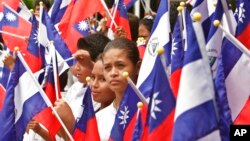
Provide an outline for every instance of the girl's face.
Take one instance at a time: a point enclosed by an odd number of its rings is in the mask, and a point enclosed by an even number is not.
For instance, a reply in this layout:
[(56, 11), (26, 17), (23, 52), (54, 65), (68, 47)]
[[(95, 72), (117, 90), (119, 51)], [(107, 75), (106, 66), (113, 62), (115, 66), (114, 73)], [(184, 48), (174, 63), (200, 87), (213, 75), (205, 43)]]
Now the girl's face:
[(92, 75), (91, 88), (93, 99), (97, 102), (101, 103), (102, 104), (109, 104), (114, 100), (115, 96), (114, 92), (108, 87), (108, 84), (104, 77), (103, 72), (103, 64), (101, 60), (98, 60), (94, 65), (92, 72)]
[(77, 77), (78, 81), (84, 84), (86, 84), (86, 77), (91, 75), (91, 68), (88, 67), (83, 64), (82, 64), (77, 61), (77, 63), (73, 66), (72, 70), (74, 71), (72, 71), (75, 76)]
[(148, 41), (149, 40), (150, 32), (151, 31), (147, 31), (149, 30), (144, 26), (146, 25), (140, 24), (139, 26), (138, 33), (138, 37), (143, 37), (146, 41), (146, 45)]
[(137, 65), (133, 64), (131, 60), (128, 57), (127, 53), (125, 50), (112, 48), (106, 52), (104, 53), (103, 58), (104, 72), (104, 76), (109, 85), (110, 89), (116, 93), (121, 93), (123, 94), (128, 84), (126, 78), (125, 78), (122, 76), (123, 72), (127, 72), (129, 73), (129, 77), (133, 80), (136, 80), (139, 68)]

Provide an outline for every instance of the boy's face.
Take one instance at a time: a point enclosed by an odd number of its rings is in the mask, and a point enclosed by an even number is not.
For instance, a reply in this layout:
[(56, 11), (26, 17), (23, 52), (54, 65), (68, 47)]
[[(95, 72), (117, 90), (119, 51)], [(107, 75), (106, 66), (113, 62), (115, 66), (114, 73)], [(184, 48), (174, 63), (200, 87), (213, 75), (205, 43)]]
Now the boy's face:
[(77, 62), (73, 67), (72, 65), (73, 74), (77, 77), (78, 81), (84, 84), (88, 83), (86, 81), (86, 77), (90, 76), (91, 74), (92, 68), (91, 68), (86, 64), (79, 63), (77, 60)]
[(38, 18), (40, 14), (40, 6), (38, 5), (36, 6), (35, 7), (35, 14)]

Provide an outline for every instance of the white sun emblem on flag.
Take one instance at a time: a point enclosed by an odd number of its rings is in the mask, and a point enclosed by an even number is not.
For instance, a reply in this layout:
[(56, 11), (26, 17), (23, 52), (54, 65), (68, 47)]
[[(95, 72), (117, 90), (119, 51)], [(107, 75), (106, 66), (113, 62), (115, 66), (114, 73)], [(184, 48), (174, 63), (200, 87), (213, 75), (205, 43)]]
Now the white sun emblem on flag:
[(129, 117), (128, 112), (129, 114), (128, 106), (125, 106), (124, 109), (124, 111), (120, 110), (120, 111), (122, 115), (118, 117), (120, 120), (121, 118), (121, 120), (120, 124), (123, 125), (123, 129), (124, 129), (126, 124), (127, 124), (127, 120)]
[(239, 9), (237, 9), (238, 14), (239, 18), (239, 20), (242, 24), (245, 17), (246, 19), (245, 15), (245, 11), (246, 11), (244, 8), (244, 3), (241, 3), (239, 7)]
[(161, 110), (158, 106), (158, 103), (159, 105), (162, 101), (157, 99), (157, 98), (159, 94), (159, 92), (157, 92), (153, 94), (151, 106), (150, 113), (151, 111), (151, 117), (156, 120), (156, 116), (155, 112), (161, 112)]
[(6, 15), (6, 19), (9, 21), (16, 21), (17, 17), (12, 13), (8, 12)]
[(80, 31), (86, 31), (88, 28), (88, 23), (84, 20), (80, 22), (79, 21), (78, 28)]
[(34, 34), (34, 38), (32, 39), (34, 39), (36, 44), (38, 44), (38, 30), (36, 30), (36, 32)]
[(177, 48), (178, 42), (175, 41), (175, 38), (173, 38), (173, 46), (171, 54), (174, 55), (175, 55), (175, 51), (179, 48)]

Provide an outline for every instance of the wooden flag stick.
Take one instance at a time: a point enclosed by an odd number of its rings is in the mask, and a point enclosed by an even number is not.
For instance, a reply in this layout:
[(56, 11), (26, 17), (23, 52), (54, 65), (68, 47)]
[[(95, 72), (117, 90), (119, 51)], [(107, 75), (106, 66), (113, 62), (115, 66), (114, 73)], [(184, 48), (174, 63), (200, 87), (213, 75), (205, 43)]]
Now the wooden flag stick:
[(219, 27), (225, 34), (225, 35), (227, 38), (228, 39), (242, 52), (250, 58), (250, 51), (246, 48), (248, 47), (246, 47), (236, 38), (230, 33), (225, 29), (224, 29), (222, 25), (221, 25), (219, 20), (215, 20), (214, 22), (214, 26)]
[(134, 83), (129, 76), (128, 72), (124, 72), (123, 74), (123, 78), (124, 77), (127, 79), (128, 83), (133, 89), (137, 95), (143, 103), (144, 104), (147, 106), (148, 106), (148, 103), (146, 99), (142, 93), (140, 91), (135, 85)]
[(0, 30), (0, 33), (8, 35), (14, 37), (19, 38), (24, 40), (28, 39), (24, 36), (22, 36), (12, 33)]
[(36, 85), (43, 99), (47, 105), (47, 106), (51, 108), (54, 114), (62, 126), (66, 133), (69, 137), (71, 141), (75, 141), (74, 140), (72, 136), (61, 119), (56, 111), (53, 106), (51, 102), (42, 88), (33, 74), (31, 70), (24, 59), (21, 53), (19, 52), (21, 51), (17, 51), (17, 55), (19, 58), (21, 62), (24, 66), (28, 73), (32, 79), (34, 84)]

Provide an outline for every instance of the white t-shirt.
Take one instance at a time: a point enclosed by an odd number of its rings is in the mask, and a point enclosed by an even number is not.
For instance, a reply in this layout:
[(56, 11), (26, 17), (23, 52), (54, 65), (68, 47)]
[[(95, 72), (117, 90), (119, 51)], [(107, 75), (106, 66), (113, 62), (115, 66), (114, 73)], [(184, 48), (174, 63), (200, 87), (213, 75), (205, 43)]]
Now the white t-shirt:
[(115, 121), (115, 117), (117, 112), (113, 105), (113, 103), (110, 104), (110, 105), (96, 113), (96, 117), (97, 121), (98, 129), (101, 141), (108, 141), (108, 139), (109, 139), (112, 128)]
[[(85, 94), (87, 87), (83, 87), (83, 84), (79, 82), (75, 82), (70, 88), (64, 98), (67, 102), (69, 105), (72, 111), (75, 118), (75, 119), (79, 119), (81, 117), (83, 110), (82, 104), (83, 98)], [(94, 109), (94, 111), (98, 109), (100, 107), (100, 103), (95, 102), (92, 98), (92, 100)]]
[(86, 87), (83, 87), (83, 84), (79, 82), (75, 82), (70, 88), (64, 98), (65, 100), (69, 105), (72, 111), (75, 118), (75, 119), (80, 118), (83, 110), (82, 103), (84, 95), (86, 91)]

